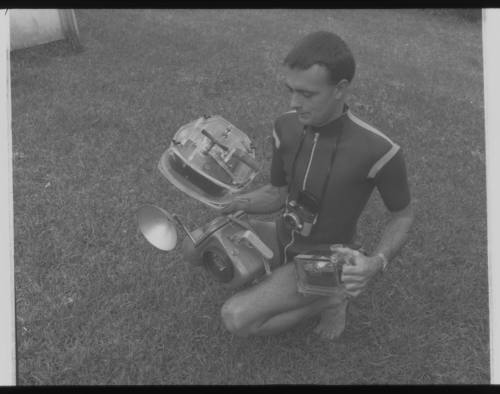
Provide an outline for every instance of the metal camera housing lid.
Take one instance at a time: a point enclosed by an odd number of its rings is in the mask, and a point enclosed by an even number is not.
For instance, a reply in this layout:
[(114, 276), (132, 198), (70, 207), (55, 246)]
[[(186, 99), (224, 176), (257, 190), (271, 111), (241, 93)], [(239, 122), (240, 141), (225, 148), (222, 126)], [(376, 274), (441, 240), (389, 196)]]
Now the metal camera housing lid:
[(204, 116), (181, 127), (175, 134), (168, 149), (163, 153), (158, 166), (161, 173), (176, 187), (190, 196), (212, 207), (220, 208), (227, 203), (231, 194), (238, 193), (248, 185), (258, 173), (260, 168), (259, 164), (255, 159), (255, 150), (249, 137), (241, 130), (220, 116)]

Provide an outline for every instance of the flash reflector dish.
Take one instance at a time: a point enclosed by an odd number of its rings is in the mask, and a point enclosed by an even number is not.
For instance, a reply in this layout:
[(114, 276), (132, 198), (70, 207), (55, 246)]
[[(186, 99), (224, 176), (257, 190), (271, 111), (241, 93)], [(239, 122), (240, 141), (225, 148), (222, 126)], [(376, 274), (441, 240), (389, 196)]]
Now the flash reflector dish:
[(147, 241), (160, 250), (167, 251), (174, 249), (177, 243), (177, 232), (174, 223), (174, 218), (165, 210), (156, 206), (147, 204), (140, 207), (137, 213), (138, 224), (141, 232), (145, 237)]

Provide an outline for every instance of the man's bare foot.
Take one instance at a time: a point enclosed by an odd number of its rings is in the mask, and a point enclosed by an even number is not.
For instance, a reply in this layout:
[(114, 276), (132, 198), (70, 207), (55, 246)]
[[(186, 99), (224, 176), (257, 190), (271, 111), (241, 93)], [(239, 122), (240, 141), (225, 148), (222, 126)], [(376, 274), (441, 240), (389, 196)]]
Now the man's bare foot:
[(339, 337), (342, 333), (345, 327), (346, 317), (346, 310), (348, 302), (344, 301), (338, 305), (331, 307), (327, 309), (322, 312), (320, 321), (314, 330), (317, 334), (326, 339), (332, 340)]

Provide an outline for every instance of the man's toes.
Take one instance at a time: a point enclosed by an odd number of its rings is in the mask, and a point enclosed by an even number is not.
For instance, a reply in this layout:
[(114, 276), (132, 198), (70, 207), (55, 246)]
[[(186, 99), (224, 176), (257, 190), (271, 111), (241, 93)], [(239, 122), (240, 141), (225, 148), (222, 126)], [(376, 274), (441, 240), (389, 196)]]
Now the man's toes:
[(340, 336), (344, 330), (345, 326), (345, 318), (346, 320), (345, 310), (343, 307), (337, 308), (328, 309), (322, 312), (320, 321), (314, 331), (322, 337), (328, 339), (334, 339)]

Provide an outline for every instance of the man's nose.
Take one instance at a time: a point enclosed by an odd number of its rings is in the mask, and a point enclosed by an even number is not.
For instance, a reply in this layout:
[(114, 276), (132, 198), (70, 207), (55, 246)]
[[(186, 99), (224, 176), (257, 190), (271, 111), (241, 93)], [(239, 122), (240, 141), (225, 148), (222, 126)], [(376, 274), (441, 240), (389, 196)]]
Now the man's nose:
[(301, 107), (301, 102), (298, 94), (294, 92), (291, 95), (291, 100), (290, 105), (292, 109), (296, 109)]

